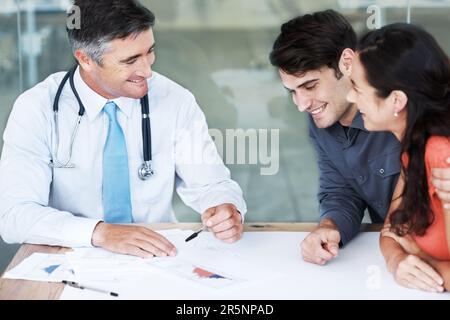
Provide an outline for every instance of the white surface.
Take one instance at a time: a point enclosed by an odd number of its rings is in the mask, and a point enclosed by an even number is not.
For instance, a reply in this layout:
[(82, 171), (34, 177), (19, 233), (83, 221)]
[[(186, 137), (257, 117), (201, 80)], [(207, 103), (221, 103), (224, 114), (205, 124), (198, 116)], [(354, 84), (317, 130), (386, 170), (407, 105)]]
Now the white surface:
[[(61, 299), (169, 299), (276, 299), (446, 299), (450, 299), (450, 294), (433, 294), (399, 287), (387, 271), (378, 246), (378, 233), (363, 233), (341, 251), (339, 257), (326, 266), (319, 266), (307, 263), (301, 259), (299, 245), (307, 233), (295, 232), (247, 232), (241, 241), (228, 247), (233, 252), (251, 262), (256, 269), (270, 270), (282, 273), (281, 277), (269, 277), (251, 285), (239, 285), (219, 290), (209, 288), (186, 279), (174, 277), (164, 271), (155, 269), (153, 273), (136, 273), (121, 277), (116, 281), (89, 281), (89, 285), (120, 293), (119, 297), (115, 298), (99, 293), (67, 287), (63, 291)], [(227, 269), (239, 267), (239, 261), (233, 266), (226, 266)]]
[(64, 280), (74, 280), (74, 274), (67, 262), (67, 260), (64, 254), (53, 254), (33, 253), (32, 255), (24, 260), (18, 265), (16, 267), (5, 273), (4, 278), (11, 279), (19, 279), (36, 281), (57, 282)]

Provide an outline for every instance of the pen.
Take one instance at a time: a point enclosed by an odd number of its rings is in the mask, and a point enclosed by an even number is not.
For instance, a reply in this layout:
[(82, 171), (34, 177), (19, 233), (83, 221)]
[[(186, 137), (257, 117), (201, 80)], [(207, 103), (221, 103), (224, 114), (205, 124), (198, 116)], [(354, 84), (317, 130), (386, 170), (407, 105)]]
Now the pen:
[(205, 229), (204, 225), (202, 228), (195, 232), (187, 238), (186, 237), (185, 242), (187, 242), (193, 239), (198, 236), (198, 234), (205, 230)]
[(114, 292), (101, 289), (97, 288), (90, 287), (82, 285), (76, 282), (65, 280), (63, 280), (62, 283), (70, 286), (76, 288), (80, 289), (84, 289), (102, 293), (110, 295), (114, 297), (118, 297), (119, 295), (119, 294)]

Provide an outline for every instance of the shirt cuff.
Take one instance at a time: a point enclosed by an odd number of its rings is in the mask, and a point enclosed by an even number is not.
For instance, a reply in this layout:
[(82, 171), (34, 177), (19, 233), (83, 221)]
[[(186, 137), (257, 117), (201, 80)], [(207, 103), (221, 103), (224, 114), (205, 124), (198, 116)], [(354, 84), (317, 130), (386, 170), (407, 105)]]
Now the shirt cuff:
[(352, 232), (348, 230), (349, 228), (348, 223), (349, 222), (344, 219), (343, 220), (340, 214), (327, 213), (327, 214), (321, 216), (321, 220), (326, 219), (332, 220), (336, 225), (340, 235), (341, 240), (339, 245), (341, 247), (347, 244), (353, 237), (351, 234)]
[(222, 204), (229, 203), (234, 205), (241, 215), (242, 219), (243, 222), (247, 211), (246, 202), (242, 199), (243, 198), (239, 199), (236, 197), (225, 196), (221, 196), (219, 197), (214, 197), (214, 198), (210, 200), (205, 202), (203, 210), (201, 214), (211, 207), (215, 207)]
[(92, 242), (92, 235), (94, 230), (97, 225), (101, 220), (87, 218), (81, 217), (75, 217), (67, 222), (71, 225), (65, 225), (65, 233), (64, 237), (66, 242), (72, 247), (93, 247)]

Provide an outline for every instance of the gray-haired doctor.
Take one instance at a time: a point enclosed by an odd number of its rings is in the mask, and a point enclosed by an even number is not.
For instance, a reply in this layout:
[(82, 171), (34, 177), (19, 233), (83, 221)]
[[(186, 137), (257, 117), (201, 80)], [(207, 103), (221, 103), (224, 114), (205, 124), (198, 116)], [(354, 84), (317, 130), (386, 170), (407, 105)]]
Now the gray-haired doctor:
[[(144, 257), (175, 255), (177, 250), (167, 239), (145, 227), (127, 223), (175, 222), (171, 205), (174, 186), (184, 202), (202, 215), (203, 224), (219, 239), (231, 243), (241, 238), (243, 230), (242, 222), (246, 207), (240, 187), (230, 177), (230, 172), (224, 165), (209, 134), (204, 115), (190, 92), (167, 78), (153, 71), (155, 41), (153, 35), (154, 15), (136, 1), (78, 0), (73, 3), (80, 8), (82, 19), (81, 29), (68, 30), (68, 35), (78, 66), (68, 73), (64, 72), (54, 74), (21, 95), (15, 103), (4, 134), (4, 145), (0, 166), (0, 236), (7, 242), (43, 244), (74, 247), (81, 246), (99, 246), (111, 251)], [(137, 172), (144, 168), (148, 174), (146, 178)]]

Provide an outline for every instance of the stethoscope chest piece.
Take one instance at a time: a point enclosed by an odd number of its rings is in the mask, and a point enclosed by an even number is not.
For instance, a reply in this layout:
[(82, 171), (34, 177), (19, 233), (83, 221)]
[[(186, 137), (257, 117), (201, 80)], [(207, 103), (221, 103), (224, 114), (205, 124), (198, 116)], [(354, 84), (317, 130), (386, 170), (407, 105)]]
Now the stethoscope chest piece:
[(145, 181), (146, 180), (155, 174), (152, 168), (151, 161), (145, 161), (138, 170), (138, 175), (140, 179)]

